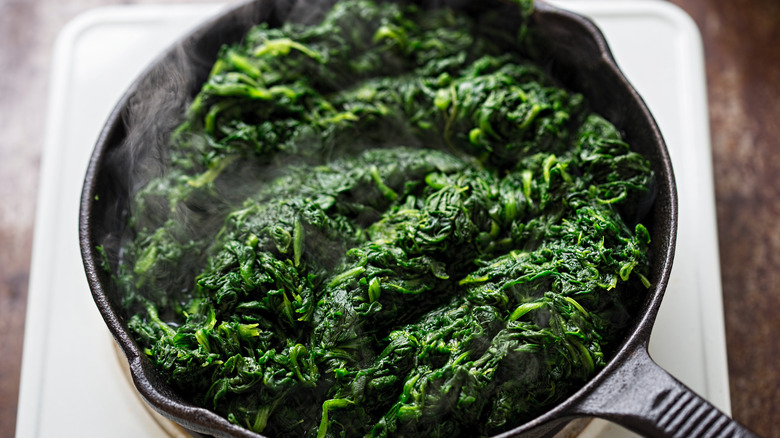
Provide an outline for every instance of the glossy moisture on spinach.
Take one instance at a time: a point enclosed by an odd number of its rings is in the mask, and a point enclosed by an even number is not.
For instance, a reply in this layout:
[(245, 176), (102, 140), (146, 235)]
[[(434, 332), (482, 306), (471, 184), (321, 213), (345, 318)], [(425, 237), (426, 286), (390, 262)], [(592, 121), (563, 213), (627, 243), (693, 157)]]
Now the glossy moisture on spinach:
[[(190, 105), (186, 119), (172, 135), (164, 157), (168, 171), (151, 179), (134, 196), (121, 258), (115, 271), (132, 333), (152, 363), (183, 397), (253, 431), (276, 437), (399, 436), (485, 436), (505, 431), (538, 415), (573, 392), (599, 370), (648, 286), (648, 232), (635, 215), (652, 201), (653, 174), (646, 159), (631, 151), (612, 124), (590, 111), (581, 94), (569, 92), (511, 47), (529, 45), (528, 21), (519, 20), (515, 29), (499, 33), (489, 12), (474, 18), (448, 9), (426, 10), (414, 5), (345, 1), (336, 4), (316, 25), (255, 26), (240, 43), (223, 47), (206, 83)], [(522, 2), (518, 13), (527, 20), (533, 4)]]

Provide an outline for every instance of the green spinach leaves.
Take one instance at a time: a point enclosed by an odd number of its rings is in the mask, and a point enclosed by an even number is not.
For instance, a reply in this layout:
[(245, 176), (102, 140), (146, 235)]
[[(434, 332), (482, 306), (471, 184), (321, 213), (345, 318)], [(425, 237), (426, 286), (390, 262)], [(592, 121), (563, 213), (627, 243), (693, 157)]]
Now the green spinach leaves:
[[(475, 18), (447, 9), (428, 10), (412, 5), (352, 0), (340, 2), (316, 25), (257, 26), (238, 44), (223, 48), (206, 84), (192, 102), (186, 120), (171, 138), (166, 174), (151, 180), (135, 194), (127, 239), (116, 275), (135, 338), (172, 387), (194, 403), (212, 409), (236, 424), (270, 436), (483, 436), (502, 432), (534, 417), (570, 394), (601, 368), (649, 283), (647, 253), (650, 237), (643, 225), (624, 221), (620, 211), (652, 200), (653, 174), (646, 159), (631, 151), (612, 124), (592, 113), (581, 95), (567, 91), (526, 58), (506, 48), (506, 40), (525, 45), (526, 22), (504, 36), (491, 26), (489, 14)], [(526, 16), (531, 2), (521, 3)]]

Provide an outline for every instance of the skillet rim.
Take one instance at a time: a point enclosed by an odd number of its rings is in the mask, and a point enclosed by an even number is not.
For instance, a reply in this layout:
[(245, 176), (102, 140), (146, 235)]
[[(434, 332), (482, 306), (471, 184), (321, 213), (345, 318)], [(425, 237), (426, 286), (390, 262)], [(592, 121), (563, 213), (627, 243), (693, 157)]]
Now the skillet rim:
[[(193, 431), (228, 437), (232, 436), (254, 438), (263, 436), (228, 422), (225, 418), (207, 409), (193, 406), (175, 395), (159, 377), (124, 325), (118, 311), (113, 308), (104, 285), (106, 275), (103, 271), (95, 237), (96, 198), (98, 185), (108, 151), (119, 144), (126, 133), (123, 114), (133, 96), (154, 68), (165, 61), (180, 47), (207, 37), (211, 31), (231, 22), (231, 18), (255, 4), (270, 3), (273, 9), (273, 0), (244, 0), (220, 11), (218, 15), (206, 21), (164, 52), (144, 70), (127, 90), (110, 114), (98, 139), (87, 169), (81, 199), (79, 218), (79, 239), (85, 271), (95, 303), (115, 339), (128, 359), (134, 383), (142, 397), (159, 413)], [(582, 387), (563, 401), (534, 419), (494, 437), (508, 437), (538, 431), (543, 434), (550, 433), (572, 418), (572, 411), (598, 387), (609, 383), (609, 379), (634, 358), (634, 353), (647, 347), (651, 331), (669, 279), (674, 255), (677, 226), (677, 194), (670, 157), (661, 133), (645, 103), (619, 69), (600, 30), (590, 19), (570, 11), (536, 0), (534, 18), (556, 17), (581, 27), (596, 43), (600, 56), (597, 61), (609, 71), (629, 94), (650, 131), (660, 167), (654, 169), (665, 204), (652, 206), (655, 216), (665, 218), (663, 235), (655, 234), (654, 239), (664, 238), (660, 246), (662, 253), (654, 258), (663, 260), (662, 266), (653, 268), (658, 273), (633, 325), (626, 330), (627, 335), (605, 366)]]

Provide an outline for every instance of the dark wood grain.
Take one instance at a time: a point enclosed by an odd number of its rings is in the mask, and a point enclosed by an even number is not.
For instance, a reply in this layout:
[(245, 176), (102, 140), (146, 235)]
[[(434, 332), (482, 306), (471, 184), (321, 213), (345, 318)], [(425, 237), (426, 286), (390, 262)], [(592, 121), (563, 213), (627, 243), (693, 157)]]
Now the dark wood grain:
[[(733, 417), (766, 438), (780, 438), (780, 250), (780, 32), (780, 0), (670, 0), (689, 13), (700, 28), (705, 51), (716, 192), (716, 200)], [(183, 3), (203, 0), (150, 0), (130, 1), (108, 0), (0, 0), (0, 159), (0, 437), (14, 437), (36, 194), (52, 44), (58, 32), (67, 21), (88, 8), (115, 3)]]

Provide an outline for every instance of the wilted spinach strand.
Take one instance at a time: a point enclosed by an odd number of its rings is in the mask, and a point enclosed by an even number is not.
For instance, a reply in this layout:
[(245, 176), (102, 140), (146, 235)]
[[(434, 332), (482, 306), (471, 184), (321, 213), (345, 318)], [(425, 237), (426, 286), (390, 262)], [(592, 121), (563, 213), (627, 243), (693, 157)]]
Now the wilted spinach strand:
[[(223, 48), (206, 84), (191, 104), (186, 120), (172, 136), (167, 174), (151, 180), (135, 196), (127, 241), (117, 274), (131, 328), (150, 359), (180, 394), (244, 427), (271, 436), (472, 436), (497, 434), (530, 419), (569, 395), (605, 364), (605, 358), (649, 284), (646, 253), (650, 235), (634, 217), (652, 201), (653, 174), (646, 160), (630, 150), (612, 124), (589, 111), (581, 95), (562, 89), (539, 68), (482, 31), (491, 28), (489, 14), (476, 20), (447, 9), (423, 11), (414, 6), (347, 1), (338, 3), (319, 25), (256, 26), (241, 43)], [(523, 21), (509, 38), (528, 34)], [(524, 1), (518, 6), (526, 18), (532, 2)]]

